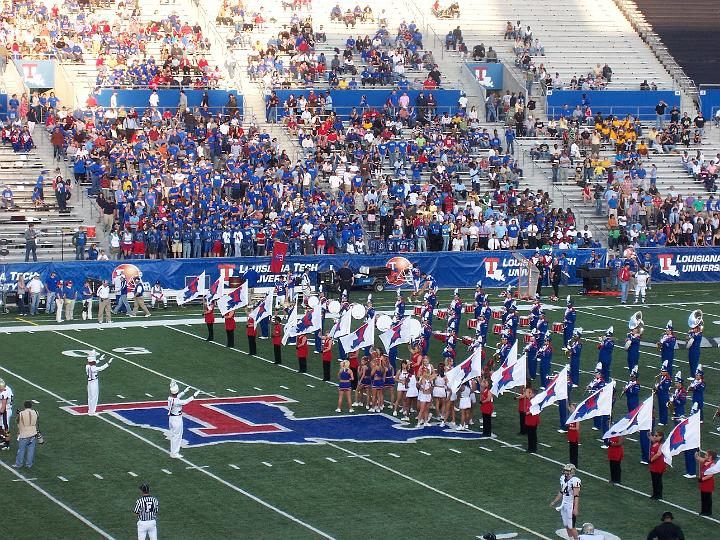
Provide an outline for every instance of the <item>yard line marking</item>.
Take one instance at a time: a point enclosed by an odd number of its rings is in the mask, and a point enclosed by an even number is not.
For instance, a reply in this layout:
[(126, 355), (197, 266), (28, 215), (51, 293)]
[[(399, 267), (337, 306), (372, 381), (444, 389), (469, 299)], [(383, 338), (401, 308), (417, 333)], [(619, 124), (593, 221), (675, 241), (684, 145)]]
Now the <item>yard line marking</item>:
[(400, 458), (400, 456), (399, 455), (395, 453), (389, 452), (388, 455), (396, 458)]
[(125, 397), (123, 395), (117, 394), (117, 397), (121, 399), (125, 399)]
[(432, 454), (428, 452), (421, 450), (418, 452), (420, 453), (427, 456), (431, 456)]
[(255, 390), (258, 391), (262, 391), (262, 389), (258, 387), (254, 387)]
[(717, 432), (713, 430), (712, 430), (710, 431), (709, 432), (709, 433), (714, 435), (716, 436), (720, 436), (720, 433)]
[(538, 444), (544, 447), (548, 448), (552, 448), (552, 446), (546, 443), (539, 442)]
[(57, 476), (57, 478), (64, 482), (68, 482), (68, 479), (63, 476)]
[(172, 475), (172, 472), (167, 469), (163, 468), (162, 467), (161, 471), (168, 475)]
[(137, 477), (138, 475), (135, 473), (131, 471), (127, 471), (129, 472), (127, 474), (133, 477)]
[(76, 332), (81, 332), (81, 330), (79, 329), (75, 329)]
[(290, 390), (289, 389), (288, 387), (283, 385), (279, 385), (281, 389), (282, 388), (286, 390)]
[(638, 440), (634, 438), (630, 437), (625, 437), (626, 440), (629, 440), (633, 442), (638, 442)]
[(233, 393), (237, 393), (236, 390), (229, 388), (226, 389), (226, 390)]
[(451, 448), (448, 449), (448, 450), (455, 453), (459, 454), (463, 453), (461, 451)]
[(333, 463), (337, 463), (337, 459), (336, 461), (335, 459), (330, 457), (326, 457), (325, 459), (330, 462)]
[(478, 447), (483, 450), (488, 452), (492, 452), (492, 449), (482, 446)]
[(305, 465), (305, 462), (302, 461), (298, 459), (293, 459), (293, 461), (301, 465)]
[(30, 400), (33, 402), (31, 403), (37, 404), (41, 403), (40, 402), (34, 399)]
[(19, 481), (23, 481), (48, 499), (62, 508), (67, 512), (104, 538), (111, 540), (114, 540), (114, 537), (93, 523), (76, 511), (55, 497), (47, 491), (34, 483), (35, 478), (29, 478), (24, 476), (9, 465), (4, 462), (0, 461), (0, 465), (9, 471), (19, 479)]
[(315, 386), (310, 384), (306, 384), (306, 386), (311, 388), (315, 388)]
[[(329, 534), (296, 517), (217, 475), (205, 469), (199, 469), (200, 472), (222, 484), (232, 490), (250, 499), (272, 511), (328, 540), (335, 540), (335, 538)], [(105, 415), (96, 417), (103, 421), (159, 450), (169, 456), (169, 451), (143, 436), (124, 426), (113, 421)], [(67, 404), (72, 405), (71, 401), (63, 398), (59, 395), (0, 365), (0, 370), (5, 372), (33, 387), (50, 395)], [(178, 461), (192, 466), (196, 465), (185, 458), (179, 458)], [(7, 466), (0, 460), (0, 465)], [(17, 472), (11, 467), (10, 468), (13, 472)], [(109, 535), (105, 538), (112, 538)]]
[(98, 479), (101, 480), (103, 480), (103, 477), (101, 475), (97, 474), (94, 473), (93, 476)]
[(12, 480), (14, 482), (29, 482), (37, 480), (37, 478), (21, 478)]
[(229, 464), (230, 467), (237, 470), (240, 470), (240, 467), (236, 466), (238, 465), (233, 464)]
[(262, 462), (261, 463), (267, 467), (272, 467), (272, 464), (264, 461)]
[(479, 506), (434, 487), (422, 481), (398, 471), (381, 463), (355, 453), (353, 451), (326, 441), (325, 444), (347, 453), (354, 457), (357, 457), (367, 462), (376, 466), (438, 494), (473, 509), (513, 526), (544, 540), (551, 540), (550, 538), (534, 530), (530, 529)]
[(148, 393), (145, 393), (146, 396), (152, 398), (153, 398), (153, 395)]
[(188, 466), (187, 465), (186, 470), (198, 469), (202, 469), (207, 468), (210, 466), (208, 465), (203, 465), (201, 466)]

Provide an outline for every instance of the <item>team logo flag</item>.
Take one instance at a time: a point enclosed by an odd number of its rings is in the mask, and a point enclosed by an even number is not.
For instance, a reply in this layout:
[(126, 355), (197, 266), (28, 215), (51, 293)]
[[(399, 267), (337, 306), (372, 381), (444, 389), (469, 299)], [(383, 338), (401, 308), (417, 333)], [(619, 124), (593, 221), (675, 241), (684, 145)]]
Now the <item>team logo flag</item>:
[(543, 409), (559, 400), (565, 400), (568, 398), (567, 387), (567, 383), (569, 366), (567, 364), (555, 377), (548, 385), (546, 389), (535, 396), (531, 401), (530, 414), (535, 415), (539, 414)]
[(471, 356), (451, 369), (446, 374), (449, 388), (454, 392), (470, 379), (482, 376), (482, 347), (477, 347)]
[(185, 288), (178, 292), (176, 300), (178, 305), (182, 305), (191, 301), (197, 298), (205, 288), (205, 272), (203, 271), (200, 275), (193, 278)]
[(322, 306), (319, 304), (311, 310), (306, 311), (302, 318), (297, 318), (295, 331), (294, 335), (298, 335), (315, 332), (322, 329)]
[(248, 318), (252, 318), (256, 324), (272, 315), (272, 307), (273, 295), (271, 291), (266, 296), (251, 312)]
[(289, 314), (285, 326), (282, 340), (282, 344), (286, 345), (289, 339), (295, 336), (295, 332), (297, 325), (297, 304), (295, 304)]
[(358, 350), (362, 348), (372, 346), (374, 342), (375, 328), (375, 318), (370, 318), (367, 322), (362, 325), (355, 331), (345, 336), (339, 338), (345, 352), (350, 353)]
[(661, 451), (665, 461), (668, 465), (672, 466), (672, 457), (686, 450), (696, 449), (700, 448), (700, 414), (696, 413), (680, 421), (673, 429), (670, 434), (661, 447)]
[(399, 323), (391, 326), (387, 331), (381, 333), (379, 337), (388, 353), (391, 348), (400, 344), (409, 343), (412, 339), (410, 331), (410, 318), (406, 317)]
[(216, 301), (224, 296), (224, 279), (221, 275), (220, 277), (212, 283), (207, 291), (206, 290), (205, 297), (207, 302)]
[(284, 242), (274, 241), (272, 256), (269, 269), (271, 273), (280, 273), (282, 269), (284, 261), (288, 248), (288, 244)]
[(221, 297), (218, 301), (218, 308), (223, 316), (229, 312), (245, 306), (248, 304), (248, 283), (246, 280), (243, 285), (233, 290), (229, 293)]
[(337, 320), (329, 332), (329, 336), (333, 339), (337, 339), (342, 336), (350, 334), (351, 328), (351, 313), (349, 309), (341, 311), (341, 312)]
[(493, 395), (497, 396), (512, 388), (525, 385), (527, 380), (526, 369), (526, 359), (524, 354), (520, 359), (517, 355), (517, 340), (513, 345), (509, 353), (499, 368), (491, 376), (492, 385), (491, 392)]
[(620, 420), (611, 426), (609, 430), (604, 434), (603, 438), (605, 439), (617, 436), (624, 436), (632, 434), (642, 430), (652, 430), (653, 397), (652, 395), (644, 401)]
[(578, 405), (575, 410), (566, 421), (566, 426), (574, 422), (578, 422), (599, 416), (610, 416), (612, 409), (612, 398), (615, 385), (615, 379), (611, 383), (596, 391)]

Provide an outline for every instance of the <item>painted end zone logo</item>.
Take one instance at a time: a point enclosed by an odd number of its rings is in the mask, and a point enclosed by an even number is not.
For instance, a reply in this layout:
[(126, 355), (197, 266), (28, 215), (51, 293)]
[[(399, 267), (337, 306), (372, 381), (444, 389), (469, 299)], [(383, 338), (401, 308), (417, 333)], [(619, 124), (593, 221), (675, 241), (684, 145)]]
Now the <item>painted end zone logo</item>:
[[(425, 438), (480, 439), (479, 433), (453, 431), (435, 426), (420, 429), (407, 427), (395, 418), (381, 414), (365, 414), (303, 418), (296, 418), (293, 412), (283, 405), (296, 402), (281, 395), (262, 395), (256, 396), (197, 399), (183, 407), (184, 425), (183, 439), (187, 448), (227, 442), (281, 444), (316, 444), (327, 441), (378, 442), (406, 443)], [(98, 405), (97, 411), (111, 414), (129, 425), (164, 431), (168, 429), (167, 401), (149, 401), (143, 402)], [(87, 415), (87, 406), (70, 406), (61, 408), (74, 415)]]

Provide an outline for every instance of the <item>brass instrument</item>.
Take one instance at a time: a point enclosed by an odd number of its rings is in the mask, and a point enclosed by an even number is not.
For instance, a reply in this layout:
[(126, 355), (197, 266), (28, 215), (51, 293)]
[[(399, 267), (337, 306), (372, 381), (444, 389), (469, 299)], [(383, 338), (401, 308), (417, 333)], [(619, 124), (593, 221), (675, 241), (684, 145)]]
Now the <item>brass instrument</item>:
[(669, 413), (674, 417), (675, 407), (674, 402), (673, 400), (669, 400), (667, 404), (667, 408)]

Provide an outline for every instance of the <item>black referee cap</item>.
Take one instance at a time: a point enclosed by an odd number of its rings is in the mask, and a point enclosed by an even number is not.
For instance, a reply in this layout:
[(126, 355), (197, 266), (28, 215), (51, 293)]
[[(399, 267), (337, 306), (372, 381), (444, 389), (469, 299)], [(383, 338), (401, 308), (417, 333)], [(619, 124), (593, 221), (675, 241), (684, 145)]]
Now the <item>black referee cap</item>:
[(150, 490), (149, 485), (146, 483), (144, 483), (140, 485), (140, 490), (145, 493), (148, 493)]

